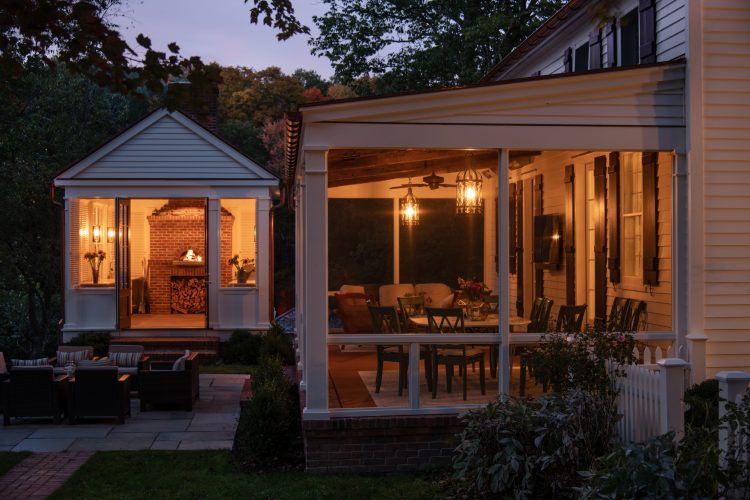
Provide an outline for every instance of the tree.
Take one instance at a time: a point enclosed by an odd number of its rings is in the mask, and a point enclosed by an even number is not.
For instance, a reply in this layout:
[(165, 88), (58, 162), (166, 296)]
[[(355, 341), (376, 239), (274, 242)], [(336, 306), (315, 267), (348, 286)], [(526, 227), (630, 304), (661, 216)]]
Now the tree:
[(117, 95), (101, 88), (80, 76), (71, 76), (63, 69), (53, 74), (42, 61), (31, 60), (25, 64), (21, 76), (13, 82), (10, 90), (26, 104), (21, 110), (0, 106), (0, 167), (3, 173), (3, 181), (0, 185), (0, 203), (6, 216), (0, 218), (0, 301), (0, 347), (7, 356), (40, 355), (55, 342), (55, 325), (62, 316), (60, 283), (61, 207), (51, 196), (50, 182), (56, 174), (103, 142), (121, 131), (147, 111), (143, 101)]
[[(175, 76), (187, 77), (196, 88), (216, 82), (217, 74), (197, 57), (181, 57), (177, 43), (170, 43), (165, 51), (153, 50), (150, 39), (142, 34), (137, 37), (137, 43), (146, 50), (141, 57), (125, 41), (110, 18), (110, 11), (120, 4), (121, 0), (4, 0), (0, 6), (0, 96), (15, 102), (18, 96), (13, 94), (10, 83), (22, 77), (25, 62), (34, 57), (51, 68), (63, 63), (69, 72), (82, 75), (99, 85), (124, 94), (136, 94), (144, 88), (159, 93), (168, 79)], [(277, 39), (284, 40), (296, 34), (310, 32), (295, 17), (291, 0), (244, 0), (245, 4), (250, 4), (250, 23), (261, 22), (278, 30)]]
[(368, 76), (377, 77), (378, 92), (408, 90), (473, 83), (527, 36), (544, 20), (564, 4), (565, 0), (434, 0), (427, 2), (420, 0), (323, 0), (329, 7), (327, 13), (313, 18), (321, 34), (310, 41), (314, 54), (326, 56), (333, 63), (336, 81), (349, 84), (359, 78)]

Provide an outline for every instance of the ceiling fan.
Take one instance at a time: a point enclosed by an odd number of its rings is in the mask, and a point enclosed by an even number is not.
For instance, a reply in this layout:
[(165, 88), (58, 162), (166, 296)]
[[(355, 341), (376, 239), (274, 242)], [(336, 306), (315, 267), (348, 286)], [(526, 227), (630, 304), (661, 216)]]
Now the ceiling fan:
[(445, 184), (444, 181), (445, 179), (441, 176), (436, 176), (434, 169), (432, 173), (433, 174), (423, 177), (423, 184), (412, 184), (410, 180), (409, 183), (396, 186), (389, 188), (392, 189), (399, 189), (413, 187), (428, 187), (432, 190), (436, 190), (440, 187), (456, 187), (456, 184)]

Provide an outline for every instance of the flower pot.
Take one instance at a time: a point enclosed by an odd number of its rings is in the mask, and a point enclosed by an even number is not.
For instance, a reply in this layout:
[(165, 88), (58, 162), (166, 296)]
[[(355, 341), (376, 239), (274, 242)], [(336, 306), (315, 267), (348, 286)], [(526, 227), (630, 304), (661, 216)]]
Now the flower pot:
[(247, 283), (247, 281), (251, 274), (251, 272), (242, 270), (238, 270), (240, 271), (237, 271), (237, 282), (241, 284)]
[(488, 311), (483, 301), (479, 300), (470, 302), (469, 307), (469, 316), (470, 320), (478, 321), (482, 321), (486, 319), (488, 315)]
[(98, 284), (99, 278), (99, 268), (94, 268), (92, 265), (92, 280), (94, 284)]

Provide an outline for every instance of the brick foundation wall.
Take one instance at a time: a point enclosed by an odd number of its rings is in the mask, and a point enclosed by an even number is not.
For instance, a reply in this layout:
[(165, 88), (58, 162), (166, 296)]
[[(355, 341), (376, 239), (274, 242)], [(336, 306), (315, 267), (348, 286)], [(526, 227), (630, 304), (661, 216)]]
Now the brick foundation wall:
[(235, 217), (222, 212), (220, 227), (220, 284), (225, 287), (234, 277), (235, 268), (227, 263), (232, 256), (232, 230)]
[(419, 470), (427, 468), (448, 466), (455, 445), (455, 435), (463, 430), (457, 415), (426, 415), (422, 416), (365, 417), (332, 418), (326, 421), (303, 421), (306, 470), (310, 472), (386, 472)]

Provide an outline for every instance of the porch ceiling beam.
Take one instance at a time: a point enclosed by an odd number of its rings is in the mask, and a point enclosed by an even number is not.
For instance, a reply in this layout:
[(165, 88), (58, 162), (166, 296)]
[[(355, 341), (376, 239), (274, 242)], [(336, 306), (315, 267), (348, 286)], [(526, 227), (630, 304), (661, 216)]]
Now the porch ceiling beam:
[(410, 163), (418, 161), (425, 161), (449, 158), (462, 157), (466, 154), (466, 150), (415, 150), (411, 149), (389, 150), (381, 151), (369, 149), (365, 150), (355, 149), (347, 149), (343, 150), (331, 150), (329, 154), (329, 172), (334, 170), (343, 168), (378, 167), (384, 165), (390, 165), (402, 163)]
[[(332, 187), (408, 177), (415, 178), (431, 174), (433, 170), (438, 174), (457, 172), (465, 168), (465, 157), (463, 156), (424, 162), (420, 161), (407, 164), (387, 165), (357, 169), (336, 170), (329, 172), (329, 186)], [(473, 156), (473, 168), (480, 170), (497, 168), (497, 152), (492, 151)], [(453, 179), (445, 179), (450, 183)]]

